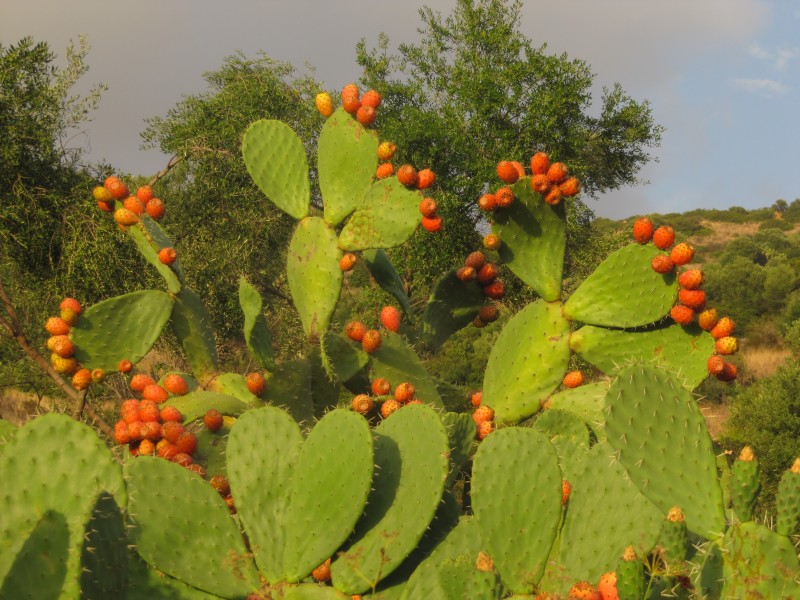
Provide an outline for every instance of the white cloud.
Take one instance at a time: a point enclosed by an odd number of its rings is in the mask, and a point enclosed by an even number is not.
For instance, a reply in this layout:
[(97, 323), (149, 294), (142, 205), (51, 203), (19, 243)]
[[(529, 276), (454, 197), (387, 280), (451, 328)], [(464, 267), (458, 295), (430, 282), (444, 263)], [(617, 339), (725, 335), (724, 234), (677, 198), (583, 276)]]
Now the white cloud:
[(789, 61), (800, 56), (800, 49), (796, 48), (781, 48), (771, 51), (764, 48), (755, 42), (750, 46), (749, 51), (750, 55), (758, 59), (770, 62), (773, 69), (777, 71), (784, 71)]
[(732, 85), (737, 88), (746, 91), (769, 97), (780, 95), (786, 93), (789, 89), (789, 87), (777, 81), (769, 79), (754, 79), (738, 78), (731, 81)]

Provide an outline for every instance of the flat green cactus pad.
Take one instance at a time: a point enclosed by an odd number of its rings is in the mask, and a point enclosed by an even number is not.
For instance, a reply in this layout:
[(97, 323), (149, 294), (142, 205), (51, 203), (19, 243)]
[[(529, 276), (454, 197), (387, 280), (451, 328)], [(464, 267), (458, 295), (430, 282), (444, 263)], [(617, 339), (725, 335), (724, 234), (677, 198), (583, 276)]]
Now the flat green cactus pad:
[(410, 301), (405, 291), (404, 283), (398, 274), (385, 251), (381, 249), (367, 249), (362, 252), (362, 256), (372, 276), (381, 288), (397, 299), (405, 314), (405, 317), (408, 322), (413, 322), (413, 315), (410, 304)]
[(87, 369), (102, 369), (107, 372), (116, 371), (120, 361), (126, 359), (135, 364), (151, 349), (167, 322), (173, 309), (174, 299), (167, 293), (155, 290), (142, 290), (109, 299), (89, 307), (85, 310), (71, 330), (70, 335), (76, 346), (75, 358)]
[(683, 386), (678, 378), (664, 368), (650, 365), (633, 364), (620, 371), (609, 390), (606, 401), (606, 430), (608, 442), (618, 452), (620, 461), (639, 490), (665, 514), (674, 506), (680, 506), (683, 510), (687, 527), (690, 531), (710, 539), (717, 537), (724, 531), (726, 522), (721, 489), (718, 481), (715, 455), (705, 421), (692, 394)]
[(487, 299), (478, 284), (474, 282), (463, 282), (455, 276), (455, 270), (451, 270), (438, 280), (425, 308), (422, 318), (422, 329), (423, 335), (432, 350), (436, 350), (454, 333), (472, 322)]
[(125, 596), (128, 576), (128, 542), (123, 515), (112, 495), (103, 491), (98, 497), (91, 515), (86, 525), (81, 560), (81, 573), (80, 580), (82, 597), (89, 599), (98, 598), (120, 598)]
[(568, 345), (569, 323), (561, 314), (561, 304), (537, 300), (516, 314), (504, 327), (490, 354), (485, 374), (483, 390), (483, 402), (495, 410), (495, 419), (500, 423), (515, 423), (536, 413), (546, 399), (562, 381), (569, 361), (569, 349)]
[(328, 331), (322, 337), (320, 346), (322, 363), (331, 381), (346, 382), (360, 371), (365, 368), (369, 361), (369, 356), (361, 348), (355, 347), (348, 338), (340, 334)]
[(150, 566), (133, 552), (129, 555), (128, 568), (129, 572), (128, 585), (125, 596), (118, 596), (127, 600), (218, 600), (219, 596), (211, 594), (190, 586), (183, 582), (167, 575)]
[(337, 245), (336, 233), (320, 217), (309, 217), (300, 221), (291, 240), (287, 256), (287, 278), (293, 301), (301, 320), (305, 334), (311, 338), (317, 338), (329, 328), (331, 318), (340, 294), (343, 278), (339, 263), (342, 254)]
[(390, 382), (393, 388), (404, 382), (410, 382), (416, 389), (416, 397), (426, 404), (440, 408), (444, 406), (434, 381), (422, 365), (421, 361), (410, 345), (398, 334), (386, 331), (382, 335), (382, 344), (379, 350), (370, 355), (370, 364), (373, 371), (371, 378), (385, 378)]
[[(484, 439), (475, 455), (472, 480), (472, 506), (489, 553), (507, 588), (516, 594), (531, 594), (542, 576), (551, 547), (556, 537), (561, 515), (562, 476), (555, 450), (544, 434), (529, 428), (509, 427), (496, 430)], [(513, 478), (508, 478), (508, 473), (515, 473)]]
[(266, 318), (262, 311), (263, 305), (261, 296), (256, 288), (249, 283), (245, 278), (240, 277), (239, 296), (240, 304), (244, 317), (244, 335), (246, 344), (252, 356), (265, 370), (270, 371), (274, 370), (274, 355), (271, 334), (267, 325)]
[(367, 190), (359, 207), (349, 218), (339, 236), (339, 247), (347, 251), (355, 251), (373, 248), (388, 248), (400, 245), (409, 239), (421, 221), (419, 206), (422, 196), (419, 191), (405, 188), (396, 178), (394, 177), (377, 181)]
[(714, 352), (714, 340), (709, 334), (694, 326), (686, 327), (671, 322), (641, 331), (611, 329), (587, 325), (572, 333), (569, 340), (571, 349), (606, 374), (613, 375), (623, 366), (634, 360), (643, 361), (652, 361), (663, 365), (680, 376), (687, 388), (694, 389), (708, 377), (707, 364), (708, 359)]
[(278, 363), (272, 376), (269, 380), (263, 398), (266, 403), (286, 410), (298, 424), (307, 424), (313, 422), (315, 406), (314, 406), (312, 386), (314, 382), (311, 364), (307, 358), (299, 358)]
[(294, 218), (301, 219), (308, 214), (310, 198), (309, 168), (304, 146), (301, 140), (291, 128), (281, 121), (264, 119), (252, 123), (245, 133), (242, 145), (242, 151), (245, 164), (253, 180), (266, 197), (278, 207)]
[(133, 240), (142, 255), (164, 278), (170, 293), (179, 293), (184, 281), (184, 277), (179, 257), (172, 265), (165, 265), (159, 259), (158, 254), (161, 249), (168, 247), (174, 247), (174, 243), (159, 225), (159, 224), (147, 216), (141, 216), (139, 222), (134, 226), (124, 228)]
[(530, 179), (525, 178), (512, 186), (516, 199), (510, 207), (496, 211), (492, 231), (500, 237), (502, 244), (498, 251), (501, 259), (515, 275), (531, 287), (546, 301), (554, 301), (560, 298), (566, 241), (566, 217), (563, 203), (552, 207), (543, 201), (542, 196), (530, 189)]
[(533, 428), (547, 436), (556, 450), (563, 477), (570, 480), (588, 453), (590, 444), (590, 437), (588, 428), (581, 418), (571, 412), (552, 408), (541, 412), (532, 424)]
[(169, 398), (164, 406), (173, 406), (179, 410), (184, 417), (184, 421), (188, 423), (203, 417), (207, 410), (214, 408), (224, 415), (238, 416), (251, 407), (238, 398), (222, 393), (203, 390), (196, 390), (183, 396)]
[(350, 600), (351, 596), (343, 594), (333, 588), (317, 584), (308, 583), (286, 588), (282, 598), (285, 600)]
[(555, 409), (565, 410), (574, 414), (590, 427), (599, 440), (605, 439), (605, 420), (604, 415), (605, 399), (609, 386), (607, 382), (601, 381), (582, 385), (576, 388), (566, 389), (550, 397), (547, 401), (545, 407)]
[(218, 370), (218, 361), (214, 333), (212, 328), (210, 315), (197, 294), (189, 288), (183, 288), (180, 293), (175, 296), (175, 303), (172, 313), (172, 327), (185, 353), (195, 375), (203, 384)]
[(378, 162), (377, 149), (379, 143), (377, 133), (364, 127), (351, 115), (341, 108), (328, 118), (321, 131), (318, 146), (318, 167), (320, 187), (323, 199), (325, 221), (333, 226), (337, 225), (358, 207), (365, 192), (372, 182)]
[(659, 252), (653, 246), (633, 243), (618, 250), (605, 259), (590, 276), (585, 279), (564, 305), (564, 313), (569, 319), (588, 324), (620, 328), (641, 327), (658, 321), (668, 314), (677, 297), (677, 285), (674, 273), (663, 275), (654, 271), (651, 265), (652, 258)]

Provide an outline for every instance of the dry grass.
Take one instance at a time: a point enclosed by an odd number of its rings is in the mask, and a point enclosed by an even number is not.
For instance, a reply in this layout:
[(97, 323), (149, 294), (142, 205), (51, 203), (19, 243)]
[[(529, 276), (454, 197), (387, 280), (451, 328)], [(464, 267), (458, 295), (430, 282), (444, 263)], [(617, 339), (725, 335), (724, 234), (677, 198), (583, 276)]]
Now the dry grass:
[(729, 416), (729, 403), (711, 403), (709, 404), (701, 403), (699, 407), (701, 413), (705, 418), (709, 434), (713, 440), (718, 440), (723, 430), (725, 423)]
[(777, 369), (785, 363), (790, 354), (788, 350), (773, 347), (763, 346), (745, 346), (741, 352), (741, 357), (743, 361), (743, 369), (748, 379), (757, 380), (773, 376)]
[(701, 220), (699, 224), (712, 232), (699, 236), (693, 236), (688, 239), (689, 244), (701, 246), (708, 251), (715, 251), (723, 248), (733, 239), (737, 237), (754, 235), (759, 229), (760, 223), (751, 222), (745, 223), (732, 223)]

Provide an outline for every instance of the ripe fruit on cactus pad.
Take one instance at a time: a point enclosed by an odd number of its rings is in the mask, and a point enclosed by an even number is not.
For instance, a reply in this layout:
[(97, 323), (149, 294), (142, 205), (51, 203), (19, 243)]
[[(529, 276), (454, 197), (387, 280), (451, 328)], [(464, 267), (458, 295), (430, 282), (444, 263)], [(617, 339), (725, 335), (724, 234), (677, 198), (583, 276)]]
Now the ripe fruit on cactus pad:
[(204, 416), (204, 423), (207, 429), (212, 432), (217, 432), (222, 428), (223, 424), (223, 416), (218, 410), (214, 409), (209, 409)]
[(653, 238), (654, 227), (652, 222), (647, 216), (636, 220), (633, 226), (633, 236), (636, 241), (641, 244), (646, 244)]
[(658, 249), (665, 250), (671, 247), (675, 239), (675, 233), (671, 226), (660, 226), (653, 234), (653, 242)]
[(321, 92), (315, 96), (315, 105), (318, 111), (325, 117), (330, 117), (334, 109), (332, 99), (330, 95), (326, 92)]
[(263, 393), (266, 386), (266, 381), (263, 375), (259, 371), (255, 371), (248, 374), (246, 378), (246, 384), (249, 391), (256, 396), (261, 396)]
[(379, 331), (375, 330), (369, 330), (365, 332), (361, 341), (363, 350), (368, 353), (372, 353), (376, 351), (381, 347), (382, 339)]
[(402, 319), (402, 313), (396, 308), (392, 306), (385, 306), (382, 310), (380, 316), (382, 324), (389, 330), (395, 332), (398, 330)]
[(578, 370), (576, 371), (572, 371), (566, 374), (563, 380), (563, 385), (567, 388), (575, 388), (583, 384), (584, 380), (583, 373)]
[(347, 323), (344, 331), (346, 336), (350, 339), (357, 342), (362, 342), (362, 341), (367, 330), (366, 326), (362, 322), (356, 321), (352, 321)]

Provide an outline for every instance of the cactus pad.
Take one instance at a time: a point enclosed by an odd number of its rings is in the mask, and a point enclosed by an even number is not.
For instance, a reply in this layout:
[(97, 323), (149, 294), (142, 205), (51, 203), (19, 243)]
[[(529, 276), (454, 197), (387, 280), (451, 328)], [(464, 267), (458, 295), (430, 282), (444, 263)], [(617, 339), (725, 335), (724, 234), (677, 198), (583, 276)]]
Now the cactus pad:
[(293, 301), (298, 312), (306, 335), (311, 338), (317, 338), (329, 328), (331, 318), (340, 294), (343, 278), (339, 263), (342, 253), (337, 247), (336, 233), (319, 217), (307, 217), (298, 224), (289, 246), (287, 260), (287, 278)]
[(596, 327), (587, 325), (572, 333), (569, 341), (571, 349), (606, 374), (613, 375), (619, 368), (632, 360), (654, 361), (663, 365), (678, 374), (687, 388), (694, 389), (708, 377), (707, 361), (714, 351), (714, 340), (710, 335), (696, 327), (685, 327), (672, 323), (641, 331), (631, 331)]
[(605, 419), (604, 415), (605, 399), (608, 389), (608, 383), (601, 381), (582, 385), (576, 388), (566, 389), (553, 395), (546, 401), (545, 408), (563, 410), (573, 413), (591, 428), (599, 440), (605, 439)]
[(653, 270), (651, 262), (657, 251), (652, 245), (630, 244), (613, 253), (588, 277), (579, 286), (564, 305), (564, 314), (572, 320), (594, 325), (623, 328), (639, 327), (656, 322), (668, 314), (676, 299), (677, 293), (676, 278), (674, 274), (662, 275)]
[(406, 293), (404, 283), (398, 274), (385, 251), (381, 249), (367, 249), (362, 252), (362, 256), (372, 276), (382, 289), (397, 299), (405, 314), (406, 320), (411, 321), (413, 317), (409, 299)]
[(674, 506), (682, 507), (688, 530), (707, 538), (714, 538), (724, 531), (726, 522), (720, 486), (717, 478), (716, 461), (705, 421), (692, 395), (673, 374), (662, 368), (648, 365), (632, 365), (622, 370), (612, 384), (607, 397), (606, 431), (609, 443), (618, 451), (620, 461), (638, 488), (665, 514)]
[(239, 298), (244, 318), (244, 335), (246, 344), (252, 356), (265, 370), (270, 371), (274, 370), (274, 355), (272, 345), (272, 338), (264, 315), (262, 311), (263, 305), (261, 296), (255, 288), (245, 278), (241, 276), (239, 288)]
[(531, 287), (546, 301), (554, 301), (560, 298), (566, 241), (566, 219), (564, 205), (551, 206), (544, 202), (542, 196), (530, 189), (530, 180), (526, 178), (516, 183), (512, 188), (517, 199), (510, 207), (497, 211), (492, 229), (500, 237), (503, 242), (499, 249), (500, 258), (514, 274)]
[(425, 308), (422, 318), (422, 327), (423, 335), (432, 350), (436, 350), (454, 333), (472, 322), (475, 318), (486, 299), (479, 285), (474, 282), (463, 282), (456, 277), (454, 270), (447, 273), (437, 282)]
[[(639, 554), (643, 555), (650, 551), (658, 538), (662, 514), (633, 484), (622, 465), (613, 457), (614, 451), (606, 442), (595, 445), (570, 481), (571, 489), (566, 516), (560, 539), (560, 561), (566, 568), (572, 579), (598, 580), (603, 573), (613, 570), (626, 547), (633, 545)], [(596, 543), (597, 539), (603, 539), (603, 549), (599, 552)]]
[(418, 405), (408, 405), (395, 412), (375, 429), (375, 459), (376, 465), (374, 485), (364, 512), (349, 542), (332, 564), (333, 583), (336, 588), (348, 594), (364, 593), (395, 570), (417, 545), (431, 522), (442, 497), (448, 466), (446, 455), (448, 446), (446, 431), (437, 413), (429, 407)]
[(564, 478), (570, 479), (589, 451), (590, 441), (589, 431), (583, 420), (573, 413), (558, 409), (549, 409), (540, 413), (531, 426), (546, 435), (553, 445), (559, 458), (559, 463)]
[(262, 398), (266, 403), (276, 407), (282, 407), (300, 424), (313, 422), (315, 408), (313, 398), (312, 385), (313, 381), (312, 368), (307, 358), (299, 358), (277, 364), (275, 371), (269, 380)]
[(500, 423), (515, 423), (537, 412), (547, 397), (561, 382), (569, 362), (569, 349), (568, 345), (569, 323), (561, 314), (561, 304), (537, 300), (520, 311), (506, 323), (489, 356), (483, 387), (483, 402), (495, 410), (495, 419)]
[(800, 459), (796, 459), (793, 467), (784, 472), (779, 483), (776, 498), (777, 519), (776, 520), (776, 530), (780, 535), (789, 536), (793, 534), (800, 523)]
[(337, 225), (357, 208), (363, 195), (372, 182), (377, 164), (378, 137), (376, 132), (366, 129), (343, 109), (339, 109), (326, 121), (320, 134), (318, 145), (318, 167), (320, 187), (323, 199), (325, 221), (333, 226)]
[(354, 251), (375, 248), (388, 248), (400, 245), (410, 238), (422, 219), (419, 210), (419, 203), (422, 197), (419, 191), (406, 189), (395, 177), (376, 181), (366, 192), (360, 206), (349, 218), (339, 236), (339, 247), (347, 251)]
[(135, 226), (125, 228), (127, 232), (134, 242), (142, 255), (164, 278), (170, 293), (178, 293), (183, 285), (184, 277), (179, 258), (171, 265), (164, 265), (160, 260), (158, 254), (161, 249), (168, 247), (174, 247), (174, 243), (159, 225), (148, 216), (143, 215)]
[[(503, 428), (489, 435), (481, 444), (474, 459), (472, 482), (472, 503), (488, 552), (507, 587), (516, 594), (531, 594), (542, 576), (551, 547), (556, 537), (561, 515), (562, 476), (555, 450), (547, 438), (539, 432), (529, 428)], [(525, 481), (525, 486), (519, 486), (519, 481)], [(515, 473), (513, 478), (508, 477), (509, 472)]]
[(169, 294), (155, 290), (141, 290), (106, 300), (87, 308), (71, 330), (71, 337), (76, 346), (75, 358), (87, 369), (101, 369), (107, 372), (115, 372), (120, 361), (126, 359), (134, 363), (138, 362), (151, 348), (160, 335), (173, 309), (173, 299)]
[(449, 445), (450, 468), (447, 483), (448, 488), (452, 486), (462, 468), (466, 463), (473, 446), (476, 430), (476, 424), (469, 414), (465, 413), (446, 412), (442, 415), (442, 419), (447, 429)]
[(322, 337), (320, 346), (322, 363), (329, 378), (333, 381), (345, 382), (353, 377), (360, 371), (365, 368), (369, 361), (369, 357), (366, 352), (353, 345), (351, 341), (342, 335), (327, 331)]
[(183, 416), (185, 422), (189, 423), (201, 417), (210, 409), (215, 409), (224, 415), (238, 416), (250, 407), (237, 398), (222, 393), (200, 390), (196, 390), (183, 396), (169, 398), (165, 404), (177, 408)]
[(242, 145), (242, 151), (245, 164), (253, 180), (262, 192), (278, 207), (294, 218), (301, 219), (308, 214), (310, 199), (309, 168), (304, 146), (297, 134), (287, 125), (281, 121), (264, 119), (252, 123), (245, 133)]
[[(140, 556), (159, 570), (202, 590), (227, 597), (232, 595), (243, 596), (258, 587), (258, 576), (235, 521), (231, 517), (224, 501), (213, 487), (200, 477), (177, 464), (155, 457), (141, 456), (126, 464), (130, 499), (128, 511), (133, 523), (131, 535)], [(176, 543), (181, 543), (182, 550), (176, 551)]]
[(195, 375), (204, 384), (218, 370), (218, 361), (214, 335), (209, 314), (198, 295), (189, 288), (183, 288), (175, 298), (175, 305), (172, 312), (172, 327), (185, 353)]
[(81, 561), (81, 596), (88, 599), (119, 598), (125, 597), (128, 575), (128, 545), (123, 516), (112, 495), (103, 491), (99, 496), (86, 526)]

